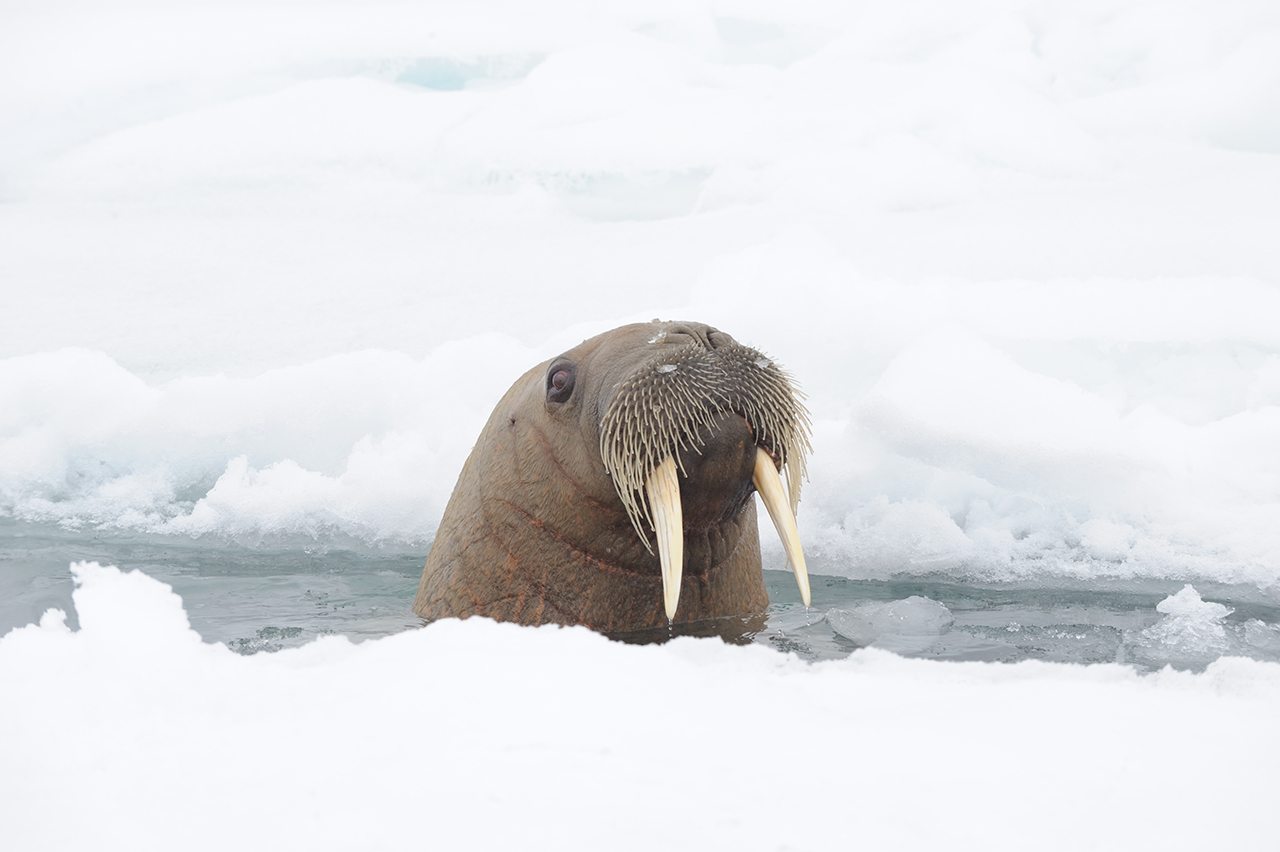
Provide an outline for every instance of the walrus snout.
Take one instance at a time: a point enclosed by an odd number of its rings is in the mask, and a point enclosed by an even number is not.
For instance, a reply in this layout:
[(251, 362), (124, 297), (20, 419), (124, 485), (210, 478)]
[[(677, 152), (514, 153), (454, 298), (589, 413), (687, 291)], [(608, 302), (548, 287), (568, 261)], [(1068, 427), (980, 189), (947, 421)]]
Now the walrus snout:
[(666, 342), (673, 343), (678, 343), (686, 339), (706, 349), (714, 349), (738, 345), (736, 341), (729, 335), (711, 326), (700, 323), (677, 322), (668, 324), (663, 332)]
[(702, 436), (700, 448), (686, 447), (677, 452), (677, 468), (685, 474), (678, 479), (683, 511), (683, 526), (687, 536), (724, 523), (737, 515), (754, 490), (753, 477), (757, 447), (754, 434), (743, 417), (736, 414), (725, 414)]
[[(648, 530), (654, 531), (661, 568), (665, 611), (673, 619), (682, 589), (685, 535), (688, 531), (706, 528), (712, 518), (726, 522), (745, 503), (752, 486), (759, 491), (783, 541), (805, 603), (809, 603), (809, 584), (794, 517), (808, 444), (808, 419), (790, 379), (765, 355), (704, 324), (664, 323), (648, 342), (657, 348), (638, 369), (614, 384), (600, 423), (602, 460), (641, 540), (649, 547)], [(790, 493), (780, 485), (779, 468), (787, 471)], [(687, 517), (686, 502), (694, 509), (696, 519)], [(701, 482), (691, 481), (691, 466)]]

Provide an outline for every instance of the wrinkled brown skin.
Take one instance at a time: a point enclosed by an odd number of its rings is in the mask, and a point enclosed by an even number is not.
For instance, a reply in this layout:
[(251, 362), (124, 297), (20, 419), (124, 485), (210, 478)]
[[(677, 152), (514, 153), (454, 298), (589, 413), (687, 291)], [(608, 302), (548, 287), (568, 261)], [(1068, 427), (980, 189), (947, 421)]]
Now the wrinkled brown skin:
[[(413, 608), (426, 619), (477, 615), (525, 624), (579, 624), (611, 635), (666, 627), (659, 558), (645, 549), (631, 524), (601, 459), (599, 426), (616, 383), (652, 360), (664, 346), (686, 346), (694, 340), (710, 348), (733, 343), (731, 337), (699, 323), (649, 323), (624, 326), (597, 336), (525, 373), (501, 399), (480, 435), (454, 489), (427, 560)], [(679, 455), (689, 476), (680, 478), (685, 527), (685, 565), (675, 625), (721, 619), (742, 629), (742, 616), (759, 616), (769, 605), (763, 582), (752, 477), (756, 446), (745, 422), (730, 416), (702, 450)], [(547, 401), (548, 367), (565, 361), (576, 363), (575, 389), (566, 403)], [(651, 342), (659, 329), (667, 332), (663, 341)], [(748, 625), (759, 626), (759, 618), (747, 618)]]

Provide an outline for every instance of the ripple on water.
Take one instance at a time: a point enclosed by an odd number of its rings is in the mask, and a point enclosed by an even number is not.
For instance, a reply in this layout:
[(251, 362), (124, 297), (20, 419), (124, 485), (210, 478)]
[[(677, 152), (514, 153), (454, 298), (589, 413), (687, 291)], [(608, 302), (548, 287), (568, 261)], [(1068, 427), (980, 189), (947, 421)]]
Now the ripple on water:
[[(912, 656), (952, 660), (1015, 661), (1029, 659), (1083, 663), (1122, 662), (1147, 670), (1167, 665), (1198, 669), (1224, 654), (1280, 661), (1280, 600), (1253, 588), (1143, 580), (1103, 588), (1097, 582), (1070, 588), (1027, 585), (967, 585), (945, 577), (865, 581), (814, 575), (812, 609), (802, 606), (790, 572), (765, 571), (766, 585), (772, 604), (766, 618), (733, 619), (618, 638), (649, 643), (683, 635), (716, 636), (735, 642), (754, 642), (810, 660), (838, 659), (869, 645)], [(246, 546), (221, 540), (70, 530), (0, 519), (0, 633), (38, 620), (48, 607), (66, 610), (70, 627), (76, 627), (69, 562), (91, 559), (142, 571), (170, 584), (183, 598), (192, 626), (207, 640), (221, 642), (241, 654), (273, 652), (336, 633), (359, 641), (422, 626), (410, 608), (424, 557), (421, 553), (370, 549), (304, 548), (294, 543)]]

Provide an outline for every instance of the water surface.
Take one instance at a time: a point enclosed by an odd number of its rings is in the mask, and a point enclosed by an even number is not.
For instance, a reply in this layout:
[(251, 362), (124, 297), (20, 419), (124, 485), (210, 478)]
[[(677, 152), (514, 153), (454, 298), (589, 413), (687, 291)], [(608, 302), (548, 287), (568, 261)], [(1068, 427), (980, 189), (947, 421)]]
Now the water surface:
[[(789, 572), (765, 571), (771, 606), (765, 618), (625, 638), (630, 641), (650, 641), (684, 633), (729, 635), (738, 641), (755, 642), (811, 660), (838, 659), (867, 644), (912, 656), (957, 660), (1014, 661), (1030, 659), (1085, 663), (1125, 663), (1147, 670), (1168, 664), (1196, 669), (1227, 653), (1280, 661), (1280, 599), (1254, 587), (1196, 583), (1202, 601), (1163, 613), (1156, 608), (1185, 585), (1181, 579), (1070, 583), (971, 584), (943, 577), (866, 580), (813, 576), (813, 608), (803, 608)], [(172, 586), (184, 601), (192, 626), (208, 641), (221, 642), (239, 653), (267, 652), (300, 645), (322, 635), (341, 634), (357, 641), (415, 628), (425, 623), (410, 611), (425, 554), (349, 543), (275, 542), (250, 545), (212, 537), (192, 538), (94, 530), (71, 530), (4, 519), (0, 521), (0, 633), (36, 621), (47, 608), (62, 608), (76, 627), (69, 562), (88, 559), (142, 571)]]

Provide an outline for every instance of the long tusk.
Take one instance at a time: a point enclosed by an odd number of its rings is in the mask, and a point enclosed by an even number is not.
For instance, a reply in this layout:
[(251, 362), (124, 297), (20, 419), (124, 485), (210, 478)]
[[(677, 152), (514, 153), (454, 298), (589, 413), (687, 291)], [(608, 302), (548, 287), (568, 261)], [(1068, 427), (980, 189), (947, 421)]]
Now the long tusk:
[(674, 456), (668, 455), (648, 477), (644, 485), (657, 538), (661, 566), (665, 612), (669, 621), (674, 619), (680, 594), (683, 564), (683, 531), (682, 508)]
[(811, 603), (810, 583), (795, 518), (788, 498), (784, 491), (781, 478), (771, 456), (764, 449), (757, 449), (753, 481), (777, 530), (796, 578), (802, 600), (807, 608)]

